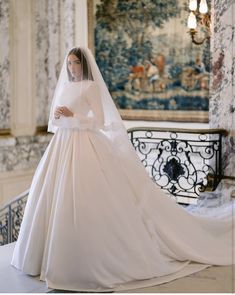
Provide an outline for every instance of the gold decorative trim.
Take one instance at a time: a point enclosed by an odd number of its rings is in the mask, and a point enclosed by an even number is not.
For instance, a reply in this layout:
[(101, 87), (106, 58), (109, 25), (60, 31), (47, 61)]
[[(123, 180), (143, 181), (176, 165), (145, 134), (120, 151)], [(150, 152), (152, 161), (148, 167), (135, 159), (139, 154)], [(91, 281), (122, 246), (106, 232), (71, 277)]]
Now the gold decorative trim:
[(9, 129), (0, 129), (0, 136), (2, 137), (3, 136), (7, 136), (11, 135), (11, 130)]
[(156, 110), (129, 110), (119, 109), (122, 119), (131, 120), (145, 120), (150, 121), (148, 120), (159, 121), (164, 121), (185, 122), (192, 122), (203, 123), (207, 123), (209, 122), (209, 118), (208, 111), (186, 111)]
[(94, 45), (94, 19), (93, 15), (94, 9), (94, 4), (93, 0), (88, 0), (87, 3), (87, 9), (88, 27), (88, 46), (92, 52), (94, 54), (95, 54)]
[(47, 133), (47, 130), (48, 126), (46, 125), (44, 126), (38, 126), (36, 129), (36, 134), (41, 133)]

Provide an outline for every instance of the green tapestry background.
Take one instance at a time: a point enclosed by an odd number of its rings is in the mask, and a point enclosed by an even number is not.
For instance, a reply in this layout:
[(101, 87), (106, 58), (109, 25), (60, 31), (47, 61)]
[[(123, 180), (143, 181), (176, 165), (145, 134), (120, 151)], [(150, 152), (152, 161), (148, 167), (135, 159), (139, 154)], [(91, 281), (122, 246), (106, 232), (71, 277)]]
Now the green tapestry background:
[(121, 110), (138, 110), (151, 111), (155, 110), (180, 111), (208, 111), (209, 99), (209, 85), (210, 55), (209, 40), (200, 46), (192, 44), (189, 34), (187, 33), (188, 1), (182, 0), (146, 0), (134, 1), (114, 0), (110, 1), (104, 0), (94, 0), (94, 43), (96, 59), (117, 107)]

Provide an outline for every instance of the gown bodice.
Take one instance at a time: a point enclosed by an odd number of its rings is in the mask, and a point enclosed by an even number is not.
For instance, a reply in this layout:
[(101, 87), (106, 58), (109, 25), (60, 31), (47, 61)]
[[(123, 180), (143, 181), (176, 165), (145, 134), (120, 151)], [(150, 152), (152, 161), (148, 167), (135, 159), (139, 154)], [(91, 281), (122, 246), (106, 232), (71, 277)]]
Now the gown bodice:
[(53, 124), (60, 128), (65, 128), (92, 129), (96, 129), (104, 124), (104, 118), (101, 99), (99, 93), (97, 86), (94, 81), (84, 81), (80, 82), (68, 82), (63, 88), (59, 94), (54, 109), (59, 106), (65, 106), (74, 113), (74, 117), (66, 117), (62, 116), (58, 119), (53, 118)]
[(90, 108), (89, 104), (86, 98), (86, 93), (87, 89), (91, 84), (92, 83), (88, 81), (86, 82), (81, 82), (83, 83), (77, 82), (71, 82), (65, 85), (65, 86), (61, 92), (58, 99), (58, 105), (62, 106), (66, 106), (74, 113), (79, 117), (79, 115), (81, 116), (85, 116), (89, 113)]

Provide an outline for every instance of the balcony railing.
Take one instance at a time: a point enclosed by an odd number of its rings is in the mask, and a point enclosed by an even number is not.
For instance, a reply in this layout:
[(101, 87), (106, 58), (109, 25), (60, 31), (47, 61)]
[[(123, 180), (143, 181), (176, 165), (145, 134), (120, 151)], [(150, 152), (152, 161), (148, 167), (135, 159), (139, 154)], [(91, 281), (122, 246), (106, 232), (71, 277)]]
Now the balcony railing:
[(175, 197), (178, 203), (188, 204), (195, 203), (200, 193), (206, 190), (215, 190), (222, 177), (222, 136), (226, 136), (226, 130), (220, 129), (183, 129), (138, 127), (140, 128), (132, 128), (128, 130), (129, 137), (138, 155), (153, 181), (161, 187), (161, 188)]
[(18, 236), (21, 224), (23, 217), (25, 207), (27, 200), (29, 189), (18, 196), (12, 201), (8, 204), (6, 205), (2, 208), (0, 208), (0, 246), (6, 244), (16, 241)]
[[(199, 194), (207, 189), (214, 190), (222, 178), (222, 165), (221, 160), (222, 148), (221, 144), (222, 136), (227, 134), (225, 130), (217, 129), (190, 130), (155, 128), (144, 128), (132, 128), (128, 130), (129, 137), (136, 151), (150, 176), (161, 188), (175, 197), (179, 203), (186, 204), (196, 200)], [(1, 209), (0, 210), (0, 246), (6, 244), (16, 241), (18, 236), (21, 223), (29, 191), (27, 190)]]

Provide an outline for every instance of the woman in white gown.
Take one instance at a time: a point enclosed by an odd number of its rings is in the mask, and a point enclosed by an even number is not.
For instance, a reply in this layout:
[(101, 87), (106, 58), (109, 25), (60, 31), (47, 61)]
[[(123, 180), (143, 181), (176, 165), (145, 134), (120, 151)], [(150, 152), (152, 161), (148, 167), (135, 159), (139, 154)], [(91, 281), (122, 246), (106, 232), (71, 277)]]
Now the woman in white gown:
[(211, 265), (227, 265), (233, 263), (232, 219), (232, 205), (228, 206), (225, 214), (219, 218), (214, 218), (190, 214), (162, 192), (149, 177), (130, 142), (123, 124), (92, 55), (88, 48), (72, 48), (66, 56), (52, 102), (48, 130), (55, 133), (36, 170), (32, 183), (20, 231), (11, 262), (16, 268), (28, 274), (40, 277), (50, 288), (79, 291), (98, 291), (123, 290), (154, 285), (172, 280), (200, 270)]

